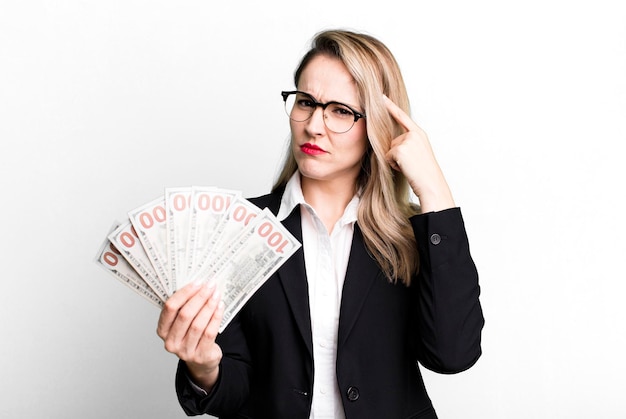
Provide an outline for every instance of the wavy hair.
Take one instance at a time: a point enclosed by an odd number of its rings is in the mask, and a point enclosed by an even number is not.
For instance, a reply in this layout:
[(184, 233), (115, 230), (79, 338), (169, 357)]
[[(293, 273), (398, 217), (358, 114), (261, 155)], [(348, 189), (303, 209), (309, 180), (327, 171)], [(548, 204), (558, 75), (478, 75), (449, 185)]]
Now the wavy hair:
[[(419, 257), (413, 231), (407, 218), (420, 212), (419, 207), (409, 201), (409, 185), (403, 174), (392, 169), (385, 158), (392, 140), (404, 131), (388, 112), (382, 99), (384, 94), (408, 114), (410, 110), (407, 92), (399, 67), (393, 55), (383, 43), (370, 35), (343, 30), (329, 30), (318, 33), (313, 39), (311, 48), (303, 57), (294, 74), (294, 81), (297, 86), (303, 70), (314, 57), (324, 55), (339, 59), (346, 67), (356, 83), (360, 101), (366, 115), (366, 125), (369, 147), (363, 158), (361, 170), (357, 180), (356, 190), (361, 192), (357, 222), (363, 234), (366, 247), (391, 282), (395, 283), (399, 280), (408, 286), (419, 267)], [(273, 187), (274, 191), (284, 186), (298, 168), (292, 151), (288, 151), (281, 171)]]

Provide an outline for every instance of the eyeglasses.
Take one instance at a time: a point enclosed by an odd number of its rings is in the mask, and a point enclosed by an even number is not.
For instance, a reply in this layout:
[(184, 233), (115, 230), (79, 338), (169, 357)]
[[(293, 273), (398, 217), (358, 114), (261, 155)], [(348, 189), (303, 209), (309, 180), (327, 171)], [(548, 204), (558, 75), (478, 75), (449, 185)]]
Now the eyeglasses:
[(324, 103), (317, 102), (310, 94), (299, 91), (282, 91), (281, 94), (284, 100), (286, 112), (290, 119), (297, 122), (303, 122), (311, 118), (317, 107), (322, 107), (323, 111), (323, 119), (326, 126), (330, 131), (340, 134), (349, 131), (360, 118), (366, 118), (365, 114), (357, 112), (349, 106), (335, 101)]

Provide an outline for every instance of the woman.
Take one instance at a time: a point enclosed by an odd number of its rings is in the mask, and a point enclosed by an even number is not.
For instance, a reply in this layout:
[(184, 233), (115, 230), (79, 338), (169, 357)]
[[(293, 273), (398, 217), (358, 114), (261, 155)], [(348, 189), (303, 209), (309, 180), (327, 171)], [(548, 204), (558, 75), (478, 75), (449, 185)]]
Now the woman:
[[(269, 207), (303, 245), (255, 294), (222, 334), (217, 333), (224, 307), (217, 292), (209, 286), (193, 283), (175, 293), (166, 303), (159, 320), (158, 332), (168, 350), (180, 358), (176, 381), (178, 397), (187, 414), (209, 413), (224, 418), (437, 418), (425, 389), (417, 362), (434, 371), (453, 374), (471, 367), (481, 354), (480, 340), (483, 323), (477, 273), (470, 255), (462, 218), (424, 132), (410, 119), (406, 90), (396, 61), (386, 47), (371, 36), (345, 31), (326, 31), (318, 34), (295, 72), (296, 90), (282, 93), (290, 119), (291, 147), (281, 174), (271, 194), (251, 200), (260, 207)], [(420, 207), (409, 202), (409, 186), (419, 199)]]

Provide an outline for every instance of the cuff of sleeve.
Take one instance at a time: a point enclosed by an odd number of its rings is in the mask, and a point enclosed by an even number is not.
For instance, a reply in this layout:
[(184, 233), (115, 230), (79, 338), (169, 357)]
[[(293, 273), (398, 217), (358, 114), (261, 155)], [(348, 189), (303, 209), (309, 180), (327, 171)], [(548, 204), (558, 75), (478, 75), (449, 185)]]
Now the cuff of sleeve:
[(221, 376), (221, 372), (218, 378), (218, 380), (211, 390), (207, 392), (206, 390), (194, 382), (190, 375), (189, 371), (185, 362), (181, 360), (180, 363), (181, 372), (184, 378), (187, 382), (194, 393), (198, 396), (202, 398), (208, 397), (212, 394), (219, 383)]
[(208, 392), (199, 386), (195, 383), (194, 383), (192, 379), (187, 375), (186, 377), (189, 383), (189, 384), (193, 390), (197, 394), (204, 397), (208, 396)]
[(459, 207), (457, 207), (435, 212), (431, 212), (410, 217), (416, 239), (422, 262), (426, 262), (432, 267), (440, 266), (448, 262), (452, 258), (465, 254), (468, 250), (468, 243), (467, 236), (461, 211)]

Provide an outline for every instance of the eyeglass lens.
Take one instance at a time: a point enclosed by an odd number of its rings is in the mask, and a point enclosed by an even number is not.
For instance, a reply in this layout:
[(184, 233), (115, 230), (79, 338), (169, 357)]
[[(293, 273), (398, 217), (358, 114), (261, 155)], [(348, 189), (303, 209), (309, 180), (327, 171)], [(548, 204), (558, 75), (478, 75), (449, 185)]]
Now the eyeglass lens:
[[(324, 121), (328, 129), (336, 133), (343, 133), (349, 131), (355, 123), (355, 114), (345, 105), (330, 102), (323, 111)], [(292, 93), (287, 98), (285, 102), (285, 109), (289, 117), (294, 121), (301, 122), (308, 120), (313, 114), (318, 106), (319, 106), (312, 97), (301, 93)]]

